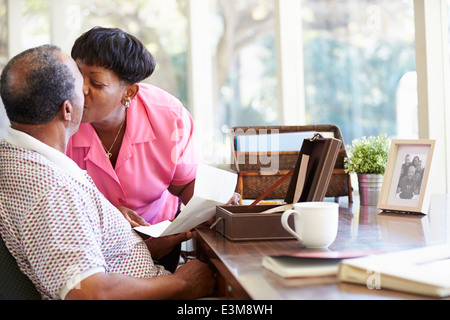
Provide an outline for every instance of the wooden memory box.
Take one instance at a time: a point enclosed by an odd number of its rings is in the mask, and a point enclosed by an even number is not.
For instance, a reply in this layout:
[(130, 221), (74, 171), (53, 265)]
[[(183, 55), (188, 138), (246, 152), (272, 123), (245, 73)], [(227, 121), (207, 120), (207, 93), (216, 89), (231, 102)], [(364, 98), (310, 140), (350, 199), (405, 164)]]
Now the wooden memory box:
[[(227, 206), (216, 206), (216, 218), (218, 222), (215, 227), (217, 232), (232, 241), (257, 240), (272, 240), (293, 239), (293, 236), (284, 229), (281, 224), (281, 216), (283, 212), (277, 212), (269, 214), (261, 214), (264, 210), (272, 209), (281, 206), (277, 205), (258, 205), (251, 209), (245, 205), (231, 205)], [(291, 216), (288, 221), (290, 226), (294, 229), (293, 216)]]
[[(320, 124), (318, 125), (288, 126), (265, 126), (243, 127), (233, 127), (229, 133), (231, 141), (232, 167), (238, 174), (238, 183), (237, 192), (240, 193), (242, 199), (255, 199), (292, 169), (295, 165), (299, 155), (301, 144), (304, 138), (312, 137), (315, 133), (319, 133), (324, 137), (338, 139), (342, 141), (325, 197), (335, 197), (348, 196), (349, 202), (353, 201), (350, 175), (344, 171), (344, 158), (347, 156), (343, 139), (340, 130), (337, 126), (328, 124)], [(265, 198), (268, 199), (284, 199), (291, 179), (286, 179)]]
[[(285, 205), (258, 205), (272, 190), (289, 178), (290, 182), (284, 197), (284, 202), (289, 205), (297, 202), (316, 201), (323, 201), (327, 190), (337, 156), (342, 142), (338, 139), (315, 136), (309, 139), (304, 139), (294, 167), (273, 185), (268, 187), (251, 205), (227, 206), (217, 206), (215, 227), (218, 232), (232, 241), (249, 240), (292, 239), (292, 236), (285, 231), (281, 224), (281, 214), (288, 209)], [(271, 211), (266, 213), (266, 209)]]

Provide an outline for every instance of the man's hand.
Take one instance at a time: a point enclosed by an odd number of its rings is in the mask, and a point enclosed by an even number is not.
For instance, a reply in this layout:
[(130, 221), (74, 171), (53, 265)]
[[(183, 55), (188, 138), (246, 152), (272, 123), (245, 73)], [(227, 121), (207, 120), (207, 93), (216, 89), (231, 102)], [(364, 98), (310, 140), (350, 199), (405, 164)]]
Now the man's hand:
[(203, 297), (213, 293), (215, 284), (215, 280), (214, 275), (211, 269), (207, 264), (200, 261), (196, 259), (192, 260), (189, 260), (175, 271), (174, 276), (178, 277), (186, 281), (191, 290), (188, 295), (189, 300), (193, 297)]
[(157, 260), (163, 257), (171, 252), (175, 246), (185, 241), (189, 240), (195, 236), (195, 232), (196, 231), (192, 232), (187, 232), (181, 233), (179, 234), (156, 238), (151, 238), (145, 241), (150, 252), (152, 256), (152, 258)]

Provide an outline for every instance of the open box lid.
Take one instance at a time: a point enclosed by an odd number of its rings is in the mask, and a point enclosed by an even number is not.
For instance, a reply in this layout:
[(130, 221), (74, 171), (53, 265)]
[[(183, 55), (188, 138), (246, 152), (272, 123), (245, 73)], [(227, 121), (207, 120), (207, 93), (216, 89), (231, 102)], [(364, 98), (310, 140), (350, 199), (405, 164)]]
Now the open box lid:
[(334, 166), (342, 141), (334, 138), (324, 138), (319, 133), (308, 139), (304, 139), (295, 167), (291, 170), (276, 183), (272, 186), (249, 206), (252, 207), (262, 200), (275, 188), (291, 175), (292, 176), (285, 199), (285, 202), (289, 204), (298, 202), (313, 201), (323, 201), (325, 196)]
[[(316, 124), (312, 125), (290, 126), (244, 126), (232, 127), (229, 131), (231, 150), (231, 168), (238, 172), (254, 172), (262, 170), (273, 171), (273, 167), (283, 170), (289, 170), (293, 168), (298, 156), (303, 139), (308, 139), (318, 133), (325, 138), (334, 138), (342, 141), (340, 151), (345, 153), (345, 148), (340, 130), (336, 125), (326, 124)], [(269, 157), (270, 163), (266, 162)]]

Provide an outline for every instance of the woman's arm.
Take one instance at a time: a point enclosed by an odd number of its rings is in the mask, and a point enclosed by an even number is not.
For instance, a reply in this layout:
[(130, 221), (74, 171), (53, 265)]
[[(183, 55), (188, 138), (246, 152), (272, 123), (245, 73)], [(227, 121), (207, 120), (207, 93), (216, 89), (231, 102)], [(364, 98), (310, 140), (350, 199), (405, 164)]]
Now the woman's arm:
[(179, 197), (182, 202), (182, 203), (186, 205), (192, 197), (194, 193), (195, 183), (195, 179), (193, 180), (187, 184), (178, 186), (174, 185), (170, 185), (168, 189), (170, 193), (178, 197)]

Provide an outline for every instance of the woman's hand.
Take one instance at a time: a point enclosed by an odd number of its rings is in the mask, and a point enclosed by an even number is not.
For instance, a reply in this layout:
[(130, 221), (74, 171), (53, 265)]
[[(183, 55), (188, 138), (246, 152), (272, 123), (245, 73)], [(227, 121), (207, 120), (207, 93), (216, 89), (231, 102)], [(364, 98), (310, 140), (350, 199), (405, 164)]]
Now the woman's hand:
[[(238, 193), (234, 193), (233, 195), (226, 205), (237, 205), (241, 204), (239, 202), (241, 198), (240, 194)], [(208, 226), (209, 226), (213, 225), (215, 222), (217, 218), (215, 215), (213, 216), (204, 223)]]
[(130, 224), (134, 229), (134, 227), (143, 226), (149, 226), (150, 224), (148, 223), (133, 210), (122, 206), (118, 207), (118, 209), (122, 214), (124, 217)]
[(227, 205), (239, 205), (239, 202), (241, 198), (240, 194), (235, 192), (232, 197), (228, 202)]

